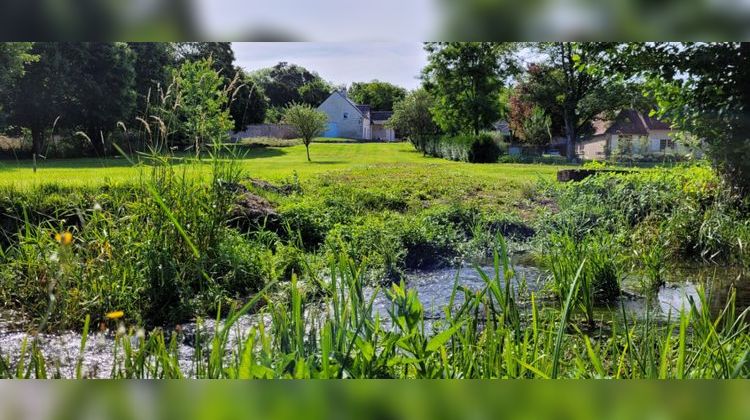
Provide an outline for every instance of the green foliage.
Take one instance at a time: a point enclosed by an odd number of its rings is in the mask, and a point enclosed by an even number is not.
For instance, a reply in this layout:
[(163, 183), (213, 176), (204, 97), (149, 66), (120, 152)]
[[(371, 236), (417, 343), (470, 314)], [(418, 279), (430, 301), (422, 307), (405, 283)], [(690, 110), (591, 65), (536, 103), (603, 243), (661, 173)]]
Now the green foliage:
[(424, 44), (428, 55), (428, 63), (423, 72), (424, 88), (434, 96), (435, 102), (432, 112), (436, 122), (445, 131), (451, 134), (479, 134), (481, 130), (488, 128), (500, 117), (499, 95), (504, 79), (514, 71), (515, 67), (511, 61), (511, 54), (516, 46), (511, 43), (469, 42), (433, 42)]
[(750, 144), (747, 137), (750, 130), (750, 63), (750, 44), (736, 42), (732, 43), (699, 43), (681, 44), (667, 43), (643, 44), (628, 44), (624, 52), (634, 58), (621, 71), (630, 74), (634, 73), (646, 76), (650, 81), (645, 92), (658, 103), (654, 113), (705, 142), (708, 153), (725, 182), (744, 195), (750, 190)]
[(151, 103), (151, 98), (154, 98), (171, 83), (171, 76), (170, 71), (176, 64), (176, 60), (174, 48), (171, 43), (143, 42), (129, 42), (128, 45), (134, 56), (134, 63), (135, 77), (134, 84), (137, 95), (136, 106), (135, 105), (136, 112), (144, 114), (148, 117), (148, 108)]
[(116, 123), (130, 117), (135, 103), (134, 80), (134, 56), (126, 44), (122, 43), (35, 43), (31, 53), (39, 56), (39, 60), (27, 66), (25, 74), (16, 85), (11, 97), (12, 122), (31, 130), (34, 153), (41, 154), (44, 148), (46, 130), (63, 127), (72, 130), (83, 128), (90, 140), (89, 144), (101, 155), (104, 147), (103, 137), (116, 128)]
[(521, 137), (523, 141), (531, 145), (542, 146), (549, 144), (551, 140), (551, 117), (544, 112), (545, 111), (536, 105), (532, 110), (531, 114), (527, 120), (523, 122), (523, 132)]
[(500, 145), (488, 134), (483, 133), (478, 135), (467, 135), (434, 137), (423, 139), (417, 149), (428, 155), (458, 161), (477, 163), (493, 163), (497, 161), (501, 153)]
[(393, 107), (393, 114), (387, 123), (388, 126), (396, 130), (400, 136), (407, 138), (418, 150), (423, 150), (423, 142), (439, 133), (439, 129), (433, 119), (431, 109), (434, 105), (434, 99), (425, 89), (418, 89), (409, 93), (402, 99), (395, 103)]
[(33, 43), (27, 42), (6, 42), (0, 44), (0, 128), (4, 125), (5, 120), (4, 113), (9, 110), (3, 109), (9, 99), (8, 94), (11, 90), (13, 84), (25, 74), (25, 66), (39, 60), (39, 56), (32, 54), (32, 49)]
[(170, 128), (176, 130), (178, 136), (184, 139), (193, 145), (197, 157), (206, 145), (223, 143), (228, 137), (228, 133), (232, 126), (228, 105), (228, 94), (223, 88), (224, 80), (221, 75), (214, 70), (212, 58), (200, 61), (189, 61), (184, 63), (178, 68), (173, 70), (173, 94), (167, 97), (166, 103), (162, 104), (160, 112), (164, 121), (168, 122)]
[[(495, 255), (493, 272), (478, 271), (485, 284), (474, 292), (456, 284), (452, 290), (451, 305), (445, 308), (443, 321), (430, 321), (417, 292), (395, 282), (385, 293), (389, 302), (384, 315), (373, 313), (374, 298), (366, 293), (363, 267), (344, 257), (330, 258), (327, 278), (317, 279), (326, 301), (326, 310), (320, 311), (294, 275), (281, 300), (273, 300), (267, 286), (238, 310), (232, 310), (224, 322), (217, 319), (213, 332), (196, 341), (191, 373), (181, 367), (176, 333), (169, 341), (161, 328), (147, 333), (133, 331), (115, 334), (112, 378), (183, 378), (185, 374), (200, 378), (578, 378), (735, 378), (747, 376), (748, 331), (743, 316), (735, 312), (734, 293), (721, 314), (711, 316), (705, 294), (699, 289), (698, 299), (668, 322), (657, 323), (647, 318), (643, 323), (607, 319), (613, 328), (599, 329), (596, 335), (581, 330), (574, 309), (581, 278), (579, 271), (565, 282), (571, 285), (570, 293), (555, 311), (539, 307), (536, 295), (530, 294), (530, 309), (523, 308), (514, 297), (515, 272), (504, 248)], [(55, 360), (43, 355), (36, 338), (24, 343), (19, 357), (0, 354), (0, 378), (44, 378), (55, 373), (46, 369)], [(238, 331), (240, 318), (264, 300), (271, 303), (259, 310), (259, 319), (270, 318), (270, 324), (258, 323), (232, 339), (229, 331)], [(81, 341), (81, 353), (88, 337), (86, 329)], [(76, 375), (82, 375), (82, 367), (75, 368)]]
[(236, 88), (231, 92), (230, 105), (230, 112), (234, 125), (234, 131), (243, 131), (247, 125), (263, 123), (266, 118), (268, 107), (268, 100), (259, 85), (241, 69), (237, 68), (237, 75)]
[(307, 154), (307, 160), (310, 161), (309, 146), (313, 139), (323, 133), (327, 127), (328, 118), (326, 114), (307, 104), (290, 104), (284, 111), (283, 122), (292, 126), (296, 133), (302, 140), (306, 148)]
[(633, 97), (638, 93), (638, 89), (627, 86), (619, 75), (599, 70), (610, 63), (612, 59), (610, 53), (616, 45), (612, 43), (574, 42), (539, 43), (540, 50), (550, 58), (547, 65), (533, 69), (527, 82), (521, 93), (529, 101), (543, 108), (547, 113), (558, 116), (568, 141), (566, 154), (569, 160), (576, 160), (575, 145), (591, 128), (591, 122), (600, 114), (610, 112), (633, 104)]
[(354, 82), (347, 91), (347, 96), (351, 98), (355, 103), (370, 105), (373, 110), (389, 111), (394, 110), (394, 105), (405, 98), (406, 94), (405, 89), (387, 82), (383, 82), (378, 80), (373, 80), (369, 82)]
[(316, 108), (334, 89), (316, 73), (297, 65), (281, 62), (274, 66), (254, 72), (251, 76), (262, 89), (269, 101), (269, 106), (273, 108), (282, 108), (293, 103), (305, 103)]
[[(550, 271), (551, 285), (560, 300), (564, 301), (571, 294), (573, 298), (572, 302), (585, 314), (588, 323), (594, 323), (594, 306), (614, 302), (620, 295), (620, 282), (623, 275), (621, 265), (617, 258), (617, 249), (612, 237), (601, 233), (590, 233), (583, 237), (574, 237), (567, 233), (551, 235), (543, 257), (543, 263)], [(572, 284), (575, 279), (578, 284)]]

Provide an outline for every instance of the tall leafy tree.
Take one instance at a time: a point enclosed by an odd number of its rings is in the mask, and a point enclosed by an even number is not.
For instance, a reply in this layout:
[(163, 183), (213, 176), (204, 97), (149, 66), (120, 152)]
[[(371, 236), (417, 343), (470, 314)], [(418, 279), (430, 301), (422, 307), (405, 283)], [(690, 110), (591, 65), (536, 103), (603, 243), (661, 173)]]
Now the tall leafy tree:
[(229, 110), (229, 99), (226, 91), (221, 88), (225, 80), (214, 68), (212, 58), (195, 61), (186, 61), (178, 68), (173, 70), (174, 92), (168, 103), (164, 104), (162, 114), (164, 119), (174, 126), (178, 134), (193, 144), (196, 156), (200, 156), (202, 150), (206, 144), (221, 143), (228, 137), (228, 133), (232, 126)]
[(0, 127), (3, 123), (5, 118), (4, 110), (7, 110), (7, 104), (10, 99), (9, 93), (12, 89), (13, 85), (24, 75), (26, 65), (39, 60), (39, 56), (32, 53), (32, 48), (33, 44), (29, 42), (8, 42), (6, 43), (0, 43)]
[(250, 77), (241, 69), (237, 67), (238, 77), (238, 83), (233, 92), (230, 92), (230, 112), (234, 125), (234, 131), (242, 131), (247, 125), (261, 123), (265, 120), (268, 106), (268, 100), (262, 90), (254, 80)]
[(589, 43), (557, 42), (541, 44), (540, 48), (549, 58), (548, 64), (552, 69), (544, 80), (548, 84), (547, 89), (559, 92), (555, 101), (562, 114), (563, 128), (567, 139), (566, 154), (569, 160), (576, 160), (575, 146), (585, 134), (592, 120), (603, 112), (610, 111), (631, 104), (633, 89), (628, 89), (619, 75), (600, 70), (611, 58), (611, 53), (616, 44), (610, 43)]
[(432, 116), (431, 109), (434, 105), (434, 99), (425, 89), (418, 89), (406, 95), (405, 98), (399, 101), (394, 104), (393, 114), (389, 120), (388, 125), (396, 130), (400, 135), (404, 136), (419, 150), (425, 150), (422, 146), (424, 140), (439, 133), (439, 129)]
[(170, 76), (171, 68), (175, 66), (176, 62), (174, 47), (172, 43), (144, 42), (132, 42), (128, 44), (134, 55), (135, 85), (135, 90), (137, 95), (136, 108), (136, 112), (145, 112), (148, 107), (150, 98), (154, 98), (160, 85), (164, 90), (171, 81)]
[(627, 74), (648, 78), (649, 82), (645, 91), (656, 100), (655, 114), (671, 122), (678, 128), (693, 134), (704, 141), (708, 154), (725, 181), (741, 195), (750, 195), (750, 43), (731, 42), (727, 43), (693, 43), (687, 44), (665, 43), (631, 44), (622, 47), (620, 53), (626, 59), (620, 69)]
[(403, 99), (406, 95), (405, 89), (390, 83), (377, 80), (373, 80), (369, 82), (357, 82), (353, 83), (347, 93), (352, 100), (359, 104), (367, 104), (371, 106), (373, 110), (392, 111), (395, 103)]
[(283, 107), (292, 103), (307, 103), (313, 106), (318, 106), (332, 90), (331, 86), (327, 83), (316, 73), (310, 71), (301, 66), (285, 62), (281, 62), (272, 67), (256, 71), (252, 76), (262, 88), (269, 101), (270, 106), (276, 108)]
[(180, 62), (205, 60), (210, 58), (212, 62), (212, 68), (227, 80), (227, 84), (235, 77), (236, 69), (234, 65), (235, 57), (230, 42), (188, 42), (176, 44), (177, 56)]
[(118, 121), (126, 121), (133, 113), (136, 99), (135, 82), (134, 55), (125, 43), (104, 43), (95, 42), (73, 45), (78, 50), (75, 58), (77, 67), (70, 76), (74, 83), (74, 101), (76, 106), (69, 113), (73, 123), (83, 128), (91, 140), (96, 151), (100, 153), (104, 151), (105, 144), (104, 140), (109, 132), (115, 129)]
[(39, 56), (39, 61), (29, 64), (24, 75), (17, 84), (12, 94), (12, 119), (16, 124), (31, 129), (33, 153), (41, 154), (44, 146), (45, 131), (55, 126), (73, 129), (82, 128), (87, 132), (96, 150), (101, 150), (103, 145), (100, 139), (115, 127), (117, 121), (126, 119), (133, 108), (135, 96), (133, 89), (134, 77), (132, 53), (124, 43), (35, 43), (31, 53)]
[(437, 122), (442, 129), (450, 133), (472, 133), (477, 134), (483, 129), (487, 128), (500, 117), (501, 111), (499, 96), (504, 80), (515, 71), (511, 53), (516, 49), (514, 43), (467, 42), (429, 42), (424, 47), (428, 54), (428, 63), (423, 72), (424, 87), (434, 96), (436, 102), (432, 110)]
[(526, 140), (525, 131), (526, 123), (533, 113), (535, 108), (540, 108), (550, 119), (550, 131), (552, 135), (564, 135), (563, 114), (560, 99), (563, 93), (559, 82), (559, 78), (552, 67), (546, 65), (530, 64), (509, 93), (507, 118), (513, 136), (522, 140)]

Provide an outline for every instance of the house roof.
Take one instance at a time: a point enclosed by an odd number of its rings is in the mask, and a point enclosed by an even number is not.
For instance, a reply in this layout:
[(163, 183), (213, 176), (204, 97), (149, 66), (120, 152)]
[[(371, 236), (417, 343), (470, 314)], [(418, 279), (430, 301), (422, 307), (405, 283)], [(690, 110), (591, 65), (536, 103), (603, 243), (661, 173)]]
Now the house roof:
[(592, 123), (594, 130), (591, 136), (597, 136), (607, 134), (640, 135), (648, 135), (650, 130), (667, 130), (671, 129), (669, 124), (659, 120), (647, 116), (635, 110), (630, 109), (626, 109), (619, 112), (614, 120), (607, 120), (602, 117), (595, 119)]
[(369, 113), (369, 105), (366, 112), (361, 109), (360, 106), (355, 103), (350, 99), (347, 96), (344, 92), (340, 91), (336, 91), (331, 95), (337, 94), (339, 95), (351, 105), (352, 107), (356, 109), (359, 114), (363, 117), (367, 117), (367, 113)]
[(642, 114), (642, 117), (647, 127), (651, 130), (671, 130), (671, 126), (669, 123), (650, 117), (646, 114)]
[(373, 121), (383, 121), (387, 120), (393, 115), (393, 111), (371, 111), (371, 116)]

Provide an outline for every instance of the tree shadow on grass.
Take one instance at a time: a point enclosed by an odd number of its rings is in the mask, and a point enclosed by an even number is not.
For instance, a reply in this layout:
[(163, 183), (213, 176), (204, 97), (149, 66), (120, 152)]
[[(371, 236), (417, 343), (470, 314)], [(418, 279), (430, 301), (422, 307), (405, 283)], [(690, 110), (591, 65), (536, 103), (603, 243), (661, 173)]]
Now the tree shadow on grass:
[[(159, 164), (153, 159), (143, 155), (132, 155), (127, 158), (119, 155), (105, 158), (91, 158), (41, 159), (37, 160), (37, 169), (89, 169), (124, 168), (138, 166), (149, 167)], [(267, 158), (281, 156), (289, 152), (276, 148), (263, 148), (253, 150), (246, 153), (238, 153), (236, 157), (239, 160), (248, 160), (258, 158)], [(33, 169), (33, 159), (5, 159), (0, 161), (0, 172), (22, 169)], [(181, 153), (173, 156), (170, 163), (175, 166), (198, 163), (193, 155), (189, 153)], [(210, 162), (210, 156), (204, 155), (200, 161), (205, 164)], [(217, 156), (221, 159), (230, 159), (231, 155), (223, 153)]]
[(318, 160), (312, 159), (311, 163), (310, 161), (305, 163), (316, 165), (324, 165), (341, 164), (346, 162), (339, 160)]

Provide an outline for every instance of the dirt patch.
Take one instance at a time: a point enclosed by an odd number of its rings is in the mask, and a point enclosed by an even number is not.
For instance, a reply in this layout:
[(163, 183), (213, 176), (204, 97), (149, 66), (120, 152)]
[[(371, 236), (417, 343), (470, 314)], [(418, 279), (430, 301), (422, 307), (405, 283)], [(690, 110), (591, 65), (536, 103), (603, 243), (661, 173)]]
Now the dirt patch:
[(237, 183), (230, 183), (224, 187), (238, 195), (229, 215), (229, 225), (243, 232), (248, 232), (258, 230), (262, 228), (276, 232), (280, 232), (283, 228), (281, 217), (271, 203), (266, 199), (250, 192), (244, 185)]
[(292, 184), (288, 184), (276, 185), (269, 182), (261, 179), (251, 178), (247, 178), (247, 182), (255, 188), (265, 191), (271, 192), (286, 196), (299, 191), (299, 187)]
[(498, 221), (490, 224), (489, 229), (494, 234), (499, 234), (508, 239), (519, 240), (523, 241), (532, 237), (537, 233), (534, 229), (527, 225), (519, 222), (507, 221)]

